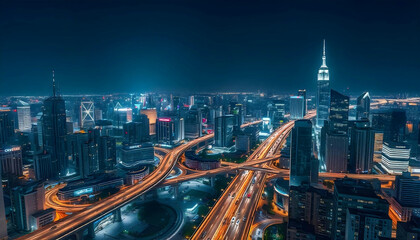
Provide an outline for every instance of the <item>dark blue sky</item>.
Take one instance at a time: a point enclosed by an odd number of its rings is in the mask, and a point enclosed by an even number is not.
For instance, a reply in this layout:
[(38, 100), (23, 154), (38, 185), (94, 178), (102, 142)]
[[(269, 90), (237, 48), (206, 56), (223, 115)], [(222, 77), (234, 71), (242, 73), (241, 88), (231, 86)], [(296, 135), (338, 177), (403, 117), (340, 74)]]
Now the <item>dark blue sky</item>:
[(340, 91), (347, 87), (354, 92), (369, 90), (374, 93), (393, 92), (407, 92), (420, 93), (420, 1), (249, 1), (149, 1), (27, 1), (1, 0), (0, 7), (0, 95), (19, 94), (29, 95), (50, 93), (51, 68), (55, 69), (62, 94), (124, 92), (159, 90), (176, 91), (253, 90), (294, 91), (300, 88), (314, 90), (316, 82), (316, 72), (321, 63), (322, 39), (327, 39), (327, 64), (331, 70), (331, 86)]

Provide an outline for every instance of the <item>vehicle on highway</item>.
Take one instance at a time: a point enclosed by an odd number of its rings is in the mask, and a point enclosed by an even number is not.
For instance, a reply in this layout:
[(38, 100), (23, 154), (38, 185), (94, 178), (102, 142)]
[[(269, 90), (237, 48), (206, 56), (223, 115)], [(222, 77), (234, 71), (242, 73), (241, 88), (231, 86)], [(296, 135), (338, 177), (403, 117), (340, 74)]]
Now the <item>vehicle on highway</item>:
[(236, 200), (235, 205), (238, 205), (239, 204), (239, 200), (240, 199)]
[(256, 176), (252, 179), (252, 184), (255, 184)]
[(236, 225), (239, 225), (240, 221), (239, 218), (236, 222)]
[(246, 217), (243, 217), (243, 221), (245, 222), (246, 221)]
[(250, 198), (251, 197), (251, 193), (248, 193), (247, 196), (247, 198)]
[(234, 223), (236, 218), (234, 216), (231, 221), (231, 223)]

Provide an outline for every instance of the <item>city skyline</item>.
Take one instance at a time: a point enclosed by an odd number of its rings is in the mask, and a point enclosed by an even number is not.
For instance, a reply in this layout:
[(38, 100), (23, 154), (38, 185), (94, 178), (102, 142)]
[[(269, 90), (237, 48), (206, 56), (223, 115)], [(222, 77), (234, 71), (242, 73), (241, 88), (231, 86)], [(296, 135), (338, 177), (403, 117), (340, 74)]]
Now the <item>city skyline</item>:
[(227, 240), (303, 240), (409, 240), (420, 239), (420, 46), (420, 2), (381, 0), (357, 2), (318, 1), (210, 2), (205, 1), (131, 0), (79, 1), (26, 0), (0, 2), (0, 163), (0, 240), (106, 240), (110, 239)]

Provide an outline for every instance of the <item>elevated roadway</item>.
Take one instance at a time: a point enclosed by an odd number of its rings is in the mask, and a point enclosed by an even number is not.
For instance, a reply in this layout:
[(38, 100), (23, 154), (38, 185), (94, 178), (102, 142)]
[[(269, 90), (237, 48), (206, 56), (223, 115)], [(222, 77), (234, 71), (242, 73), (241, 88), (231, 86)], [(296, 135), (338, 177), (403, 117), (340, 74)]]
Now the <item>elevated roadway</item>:
[[(249, 200), (247, 193), (251, 190), (248, 186), (252, 185), (251, 188), (264, 184), (263, 180), (255, 176), (253, 171), (242, 170), (229, 186), (203, 221), (192, 237), (192, 239), (241, 239), (237, 236), (224, 236), (230, 226), (237, 229), (238, 224), (235, 222), (238, 220), (242, 221), (242, 219), (235, 216), (236, 210), (243, 208), (238, 206), (245, 199)], [(265, 158), (269, 154), (274, 155), (275, 150), (282, 142), (282, 141), (288, 133), (293, 125), (293, 123), (287, 123), (272, 134), (254, 151), (245, 163), (224, 167), (224, 169), (230, 169), (253, 165), (260, 165), (278, 158), (273, 156), (271, 159)], [(221, 169), (214, 169), (216, 170), (221, 171)]]
[[(214, 134), (209, 134), (186, 143), (175, 148), (168, 152), (155, 170), (143, 179), (139, 184), (128, 187), (121, 190), (115, 194), (92, 205), (88, 206), (81, 211), (43, 227), (18, 239), (37, 239), (42, 240), (63, 239), (71, 235), (79, 232), (88, 227), (89, 225), (103, 216), (111, 213), (148, 191), (155, 187), (168, 176), (176, 164), (178, 159), (185, 151), (206, 141), (210, 141), (214, 136)], [(257, 121), (241, 125), (241, 127), (246, 127), (251, 125), (260, 123), (262, 121)]]

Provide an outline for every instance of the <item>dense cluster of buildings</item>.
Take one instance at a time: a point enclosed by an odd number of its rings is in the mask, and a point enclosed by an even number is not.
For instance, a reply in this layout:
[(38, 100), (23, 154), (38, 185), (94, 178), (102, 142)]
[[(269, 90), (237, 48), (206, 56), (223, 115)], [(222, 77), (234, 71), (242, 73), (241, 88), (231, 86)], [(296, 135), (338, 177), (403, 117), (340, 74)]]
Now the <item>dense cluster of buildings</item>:
[[(170, 148), (204, 135), (214, 133), (214, 148), (219, 152), (227, 152), (241, 156), (248, 154), (260, 141), (260, 131), (267, 135), (286, 121), (290, 103), (287, 95), (280, 95), (253, 93), (178, 95), (162, 93), (76, 96), (64, 96), (58, 92), (53, 72), (53, 89), (51, 97), (4, 97), (0, 99), (0, 160), (3, 183), (2, 193), (5, 199), (0, 206), (0, 221), (7, 221), (0, 229), (10, 233), (31, 231), (51, 222), (54, 218), (54, 211), (45, 207), (44, 203), (26, 212), (18, 211), (18, 204), (26, 204), (16, 202), (12, 196), (15, 188), (19, 188), (22, 193), (36, 192), (40, 199), (45, 197), (45, 190), (58, 182), (66, 182), (67, 186), (59, 190), (58, 199), (77, 202), (91, 201), (104, 191), (112, 188), (117, 190), (123, 185), (137, 184), (150, 172), (150, 167), (157, 164), (159, 160), (154, 155), (154, 146)], [(192, 156), (185, 162), (193, 168), (202, 169), (218, 168), (221, 160), (214, 161)], [(242, 123), (263, 119), (269, 119), (269, 126), (257, 125), (241, 128)], [(304, 108), (306, 112), (306, 91), (300, 91), (299, 98), (304, 97)], [(30, 187), (36, 183), (41, 188)], [(18, 221), (25, 221), (26, 226)]]
[[(296, 120), (290, 139), (283, 151), (278, 165), (282, 168), (290, 168), (290, 177), (289, 184), (283, 180), (277, 180), (274, 186), (275, 194), (275, 203), (278, 208), (288, 211), (289, 217), (287, 232), (287, 239), (390, 239), (395, 236), (399, 239), (418, 239), (420, 232), (419, 226), (420, 200), (420, 178), (410, 174), (417, 173), (418, 166), (420, 141), (419, 108), (417, 104), (384, 104), (380, 107), (371, 108), (371, 97), (366, 91), (356, 99), (352, 109), (350, 103), (350, 97), (330, 88), (329, 71), (326, 64), (325, 41), (322, 62), (318, 75), (318, 87), (316, 104), (317, 116), (314, 124), (309, 120), (304, 120), (302, 113), (304, 107), (299, 96), (291, 96), (290, 101), (290, 117)], [(397, 174), (394, 184), (389, 188), (381, 189), (381, 183), (377, 180), (370, 181), (347, 178), (324, 182), (318, 180), (319, 171), (335, 173), (380, 174)], [(397, 226), (396, 234), (392, 235), (393, 226)]]
[[(0, 190), (0, 239), (10, 232), (29, 232), (52, 222), (56, 214), (54, 209), (45, 208), (45, 189), (58, 182), (66, 182), (67, 186), (58, 191), (58, 200), (81, 202), (94, 198), (105, 191), (117, 190), (124, 185), (139, 184), (158, 160), (155, 156), (155, 146), (171, 148), (204, 135), (214, 133), (213, 151), (247, 155), (266, 136), (290, 119), (295, 120), (295, 124), (281, 154), (278, 167), (290, 169), (290, 180), (275, 182), (275, 201), (278, 207), (289, 212), (288, 239), (390, 239), (393, 220), (398, 219), (397, 239), (408, 239), (418, 233), (420, 206), (420, 179), (410, 174), (420, 173), (420, 120), (419, 107), (416, 103), (396, 104), (383, 103), (381, 107), (371, 108), (371, 96), (366, 91), (355, 99), (331, 88), (324, 41), (322, 64), (318, 72), (316, 97), (311, 97), (304, 89), (291, 96), (259, 93), (240, 93), (179, 95), (163, 93), (131, 94), (118, 94), (102, 96), (63, 96), (58, 93), (53, 74), (53, 94), (49, 97), (8, 97), (0, 99), (0, 159), (2, 186)], [(319, 183), (318, 172), (370, 174), (397, 174), (394, 186), (385, 192), (373, 182), (345, 178), (332, 182), (330, 187)], [(196, 151), (188, 151), (185, 155), (185, 165), (192, 169), (206, 170), (221, 167), (220, 159), (206, 157)], [(309, 109), (316, 109), (317, 113), (315, 120), (304, 119)], [(243, 123), (262, 119), (262, 124), (241, 128)]]

